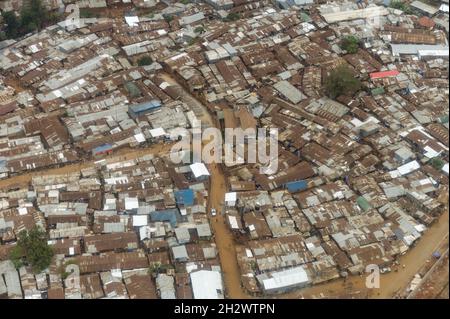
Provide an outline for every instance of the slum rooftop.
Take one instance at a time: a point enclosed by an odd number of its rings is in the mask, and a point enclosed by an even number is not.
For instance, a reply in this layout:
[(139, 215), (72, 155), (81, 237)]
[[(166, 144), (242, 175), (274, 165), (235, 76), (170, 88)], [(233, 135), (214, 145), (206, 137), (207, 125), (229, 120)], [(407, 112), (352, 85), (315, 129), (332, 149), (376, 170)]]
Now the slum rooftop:
[[(439, 7), (413, 1), (411, 15), (390, 7), (388, 1), (282, 1), (212, 0), (182, 3), (171, 1), (108, 1), (79, 1), (81, 8), (95, 12), (94, 18), (82, 18), (79, 25), (67, 20), (20, 39), (0, 42), (0, 176), (6, 183), (0, 187), (0, 281), (0, 294), (13, 298), (221, 298), (227, 294), (221, 278), (222, 270), (209, 213), (209, 171), (202, 163), (173, 164), (165, 151), (143, 154), (142, 149), (168, 145), (179, 138), (179, 128), (193, 128), (205, 112), (183, 99), (179, 84), (197, 97), (224, 128), (249, 127), (279, 128), (279, 170), (273, 175), (260, 174), (258, 165), (247, 163), (224, 167), (228, 180), (219, 213), (223, 213), (228, 228), (240, 243), (235, 249), (243, 286), (250, 294), (277, 293), (364, 272), (365, 266), (375, 264), (386, 269), (401, 255), (407, 252), (445, 209), (448, 183), (448, 3), (444, 1)], [(49, 269), (36, 275), (28, 266), (16, 270), (9, 257), (21, 231), (37, 226), (44, 228), (55, 254)], [(344, 65), (362, 82), (362, 89), (352, 96), (326, 97), (323, 82), (335, 68)], [(67, 288), (62, 268), (72, 262), (80, 266), (81, 288)], [(66, 173), (37, 174), (27, 183), (15, 183), (17, 176), (66, 166)], [(338, 44), (350, 34), (361, 40), (357, 51), (349, 54)], [(21, 5), (21, 0), (3, 1), (0, 10), (9, 11)], [(108, 15), (111, 5), (122, 7), (122, 15)], [(143, 56), (152, 58), (148, 66), (138, 63)]]

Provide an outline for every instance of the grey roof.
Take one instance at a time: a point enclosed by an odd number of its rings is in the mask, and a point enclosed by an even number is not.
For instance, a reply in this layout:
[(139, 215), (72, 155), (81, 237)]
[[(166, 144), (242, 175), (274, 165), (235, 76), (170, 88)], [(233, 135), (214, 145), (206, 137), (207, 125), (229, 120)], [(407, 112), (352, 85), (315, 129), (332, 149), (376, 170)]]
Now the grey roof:
[(204, 12), (199, 12), (192, 15), (183, 17), (180, 19), (180, 23), (181, 25), (185, 25), (193, 23), (204, 19), (205, 17), (203, 13)]
[(124, 232), (125, 228), (124, 224), (119, 222), (117, 223), (104, 223), (104, 232), (109, 233), (120, 232)]
[(176, 299), (175, 293), (174, 282), (174, 278), (165, 274), (158, 274), (157, 278), (156, 279), (156, 283), (157, 287), (160, 292), (160, 295), (161, 299)]
[(428, 50), (439, 51), (443, 50), (444, 51), (448, 51), (449, 47), (448, 46), (440, 45), (432, 45), (412, 44), (391, 44), (392, 54), (395, 55), (404, 54), (413, 55), (418, 54), (420, 50)]
[(185, 227), (179, 227), (175, 229), (175, 231), (176, 237), (179, 244), (183, 244), (189, 242), (190, 240), (190, 238), (189, 229)]
[(179, 245), (181, 246), (176, 246), (172, 247), (172, 252), (175, 259), (187, 259), (189, 258), (188, 255), (186, 248), (184, 245)]
[(439, 8), (432, 6), (431, 6), (420, 1), (413, 1), (410, 5), (423, 11), (428, 13), (432, 15), (439, 11)]
[(274, 88), (278, 91), (284, 96), (291, 102), (295, 104), (306, 98), (304, 94), (290, 83), (287, 81), (283, 80), (278, 82), (274, 84)]
[(208, 237), (212, 236), (212, 233), (209, 224), (205, 223), (206, 224), (201, 224), (196, 226), (197, 232), (199, 237)]

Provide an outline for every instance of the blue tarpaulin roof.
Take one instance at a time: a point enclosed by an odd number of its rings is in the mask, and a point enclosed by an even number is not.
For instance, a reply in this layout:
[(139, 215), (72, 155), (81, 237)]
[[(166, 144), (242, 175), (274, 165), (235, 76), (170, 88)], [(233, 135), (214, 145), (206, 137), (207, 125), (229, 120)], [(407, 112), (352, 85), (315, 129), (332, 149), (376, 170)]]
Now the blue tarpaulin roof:
[(299, 180), (297, 181), (289, 182), (285, 184), (285, 186), (288, 190), (290, 192), (295, 192), (303, 190), (307, 188), (307, 182), (304, 180)]
[(152, 222), (161, 221), (169, 221), (172, 227), (176, 227), (177, 223), (178, 216), (182, 217), (179, 213), (178, 209), (169, 209), (165, 210), (155, 211), (150, 214), (150, 218)]
[(102, 145), (101, 145), (93, 149), (93, 152), (96, 153), (107, 151), (112, 149), (112, 145), (110, 144), (104, 144)]
[(158, 100), (151, 100), (151, 101), (133, 105), (129, 106), (129, 108), (132, 112), (137, 113), (142, 112), (153, 109), (158, 108), (161, 106), (161, 102)]
[(194, 203), (194, 193), (192, 189), (183, 189), (175, 192), (175, 196), (177, 204), (188, 206), (195, 204)]
[(433, 257), (438, 258), (442, 257), (441, 256), (441, 254), (437, 251), (436, 250), (433, 254)]

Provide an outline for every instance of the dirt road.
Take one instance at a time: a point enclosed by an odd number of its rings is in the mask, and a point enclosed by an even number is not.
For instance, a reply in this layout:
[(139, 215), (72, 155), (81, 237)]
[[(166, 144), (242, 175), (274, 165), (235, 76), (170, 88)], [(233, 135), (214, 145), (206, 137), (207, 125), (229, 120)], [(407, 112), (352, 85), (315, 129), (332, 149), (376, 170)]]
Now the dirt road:
[[(208, 217), (214, 232), (216, 246), (218, 250), (225, 283), (226, 294), (228, 298), (238, 298), (242, 299), (250, 297), (242, 287), (240, 280), (240, 272), (237, 260), (235, 248), (238, 244), (234, 241), (234, 237), (225, 222), (225, 217), (221, 214), (226, 191), (227, 193), (226, 179), (222, 170), (220, 164), (209, 164), (208, 168), (211, 175), (210, 182), (210, 190), (208, 208)], [(162, 74), (163, 79), (169, 83), (178, 86), (181, 96), (181, 100), (191, 107), (196, 115), (206, 127), (217, 127), (218, 123), (212, 118), (206, 107), (183, 88), (172, 78), (166, 74)], [(214, 217), (209, 213), (211, 208), (215, 208), (218, 214)], [(203, 143), (208, 143), (208, 141), (203, 141)]]

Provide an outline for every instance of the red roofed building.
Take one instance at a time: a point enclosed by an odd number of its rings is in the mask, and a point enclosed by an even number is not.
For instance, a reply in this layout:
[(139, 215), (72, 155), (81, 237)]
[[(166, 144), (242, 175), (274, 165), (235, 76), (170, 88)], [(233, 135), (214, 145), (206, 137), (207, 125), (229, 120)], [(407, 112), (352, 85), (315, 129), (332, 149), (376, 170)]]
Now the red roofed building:
[(382, 78), (391, 77), (395, 76), (399, 74), (399, 71), (397, 70), (392, 70), (388, 71), (376, 72), (370, 74), (370, 78), (373, 80), (374, 79)]

